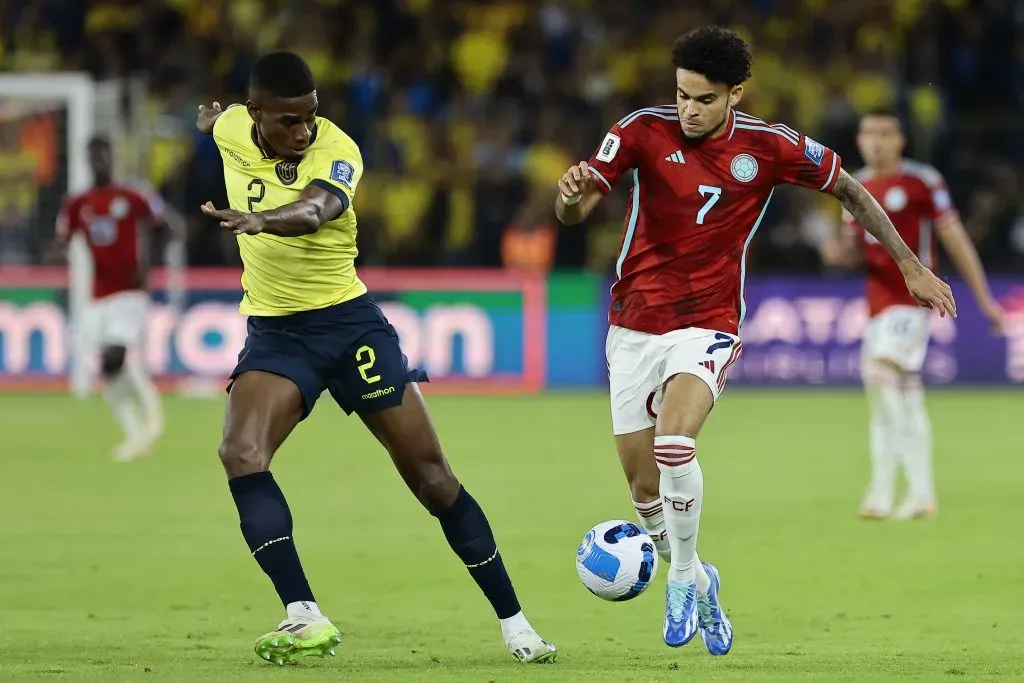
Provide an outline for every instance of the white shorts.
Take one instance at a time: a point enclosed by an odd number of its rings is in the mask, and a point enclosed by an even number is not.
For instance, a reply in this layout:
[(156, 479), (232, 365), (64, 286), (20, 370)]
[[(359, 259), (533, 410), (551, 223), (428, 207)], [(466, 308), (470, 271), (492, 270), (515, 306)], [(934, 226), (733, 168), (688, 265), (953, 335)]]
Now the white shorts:
[(121, 346), (132, 348), (139, 346), (142, 342), (147, 321), (148, 297), (147, 293), (136, 291), (118, 292), (90, 303), (87, 313), (86, 322), (90, 342), (97, 348), (109, 346)]
[(889, 361), (908, 373), (921, 372), (927, 352), (931, 328), (931, 309), (914, 306), (891, 306), (870, 320), (865, 330), (861, 351), (862, 378), (869, 369), (870, 361), (875, 360)]
[(606, 342), (606, 354), (609, 376), (613, 434), (618, 435), (644, 430), (655, 425), (663, 397), (663, 386), (674, 375), (683, 373), (695, 375), (706, 382), (716, 401), (724, 387), (729, 366), (739, 357), (741, 350), (740, 339), (734, 335), (701, 328), (689, 328), (677, 330), (661, 335), (653, 335), (611, 325)]

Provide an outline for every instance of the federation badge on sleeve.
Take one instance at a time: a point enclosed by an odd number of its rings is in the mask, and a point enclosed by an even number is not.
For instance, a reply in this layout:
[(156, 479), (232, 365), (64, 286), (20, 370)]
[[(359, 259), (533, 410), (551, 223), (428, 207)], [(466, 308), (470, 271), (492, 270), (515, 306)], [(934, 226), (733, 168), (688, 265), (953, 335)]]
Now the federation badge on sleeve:
[(805, 137), (805, 156), (816, 165), (821, 166), (825, 153), (825, 147), (821, 144), (809, 137)]
[(342, 160), (337, 160), (333, 162), (330, 175), (330, 179), (343, 185), (350, 189), (354, 175), (354, 167), (349, 162)]
[(616, 155), (621, 143), (620, 137), (612, 133), (608, 133), (603, 141), (595, 158), (599, 161), (606, 162), (611, 162)]

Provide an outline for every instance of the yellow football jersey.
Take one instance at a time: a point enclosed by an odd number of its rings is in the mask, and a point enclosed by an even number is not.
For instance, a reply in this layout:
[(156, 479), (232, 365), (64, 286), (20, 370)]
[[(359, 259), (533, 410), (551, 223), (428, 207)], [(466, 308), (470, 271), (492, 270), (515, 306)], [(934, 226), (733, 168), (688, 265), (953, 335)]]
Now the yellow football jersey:
[(340, 217), (323, 225), (316, 233), (299, 237), (282, 237), (266, 234), (236, 236), (244, 267), (241, 280), (244, 293), (239, 312), (246, 315), (277, 316), (323, 308), (355, 298), (368, 291), (355, 272), (357, 221), (351, 202), (363, 169), (360, 151), (354, 141), (338, 127), (326, 119), (317, 117), (311, 142), (300, 162), (269, 158), (260, 146), (253, 123), (244, 105), (228, 108), (216, 121), (213, 134), (223, 160), (225, 180), (230, 208), (246, 212), (274, 209), (297, 200), (304, 187), (314, 183), (345, 198), (346, 209)]

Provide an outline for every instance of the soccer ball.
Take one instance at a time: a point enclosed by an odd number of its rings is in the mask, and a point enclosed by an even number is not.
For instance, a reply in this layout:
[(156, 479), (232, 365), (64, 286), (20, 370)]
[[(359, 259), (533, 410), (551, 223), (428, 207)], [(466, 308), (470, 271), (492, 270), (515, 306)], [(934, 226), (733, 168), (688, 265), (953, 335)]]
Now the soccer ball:
[(633, 599), (645, 591), (656, 573), (658, 558), (653, 541), (649, 535), (635, 523), (623, 520), (610, 520), (597, 525), (588, 532), (578, 547), (576, 564), (578, 574), (585, 587), (600, 598), (611, 601), (623, 601)]

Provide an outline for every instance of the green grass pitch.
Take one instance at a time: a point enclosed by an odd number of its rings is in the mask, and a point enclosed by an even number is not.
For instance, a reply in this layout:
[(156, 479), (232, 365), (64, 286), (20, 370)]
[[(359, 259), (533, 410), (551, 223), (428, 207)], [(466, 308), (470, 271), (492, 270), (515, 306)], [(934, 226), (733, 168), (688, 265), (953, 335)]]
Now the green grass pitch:
[(295, 516), (299, 549), (319, 602), (346, 636), (337, 657), (278, 668), (254, 658), (252, 639), (275, 625), (283, 614), (272, 588), (246, 551), (217, 456), (223, 401), (167, 399), (167, 434), (150, 460), (115, 465), (108, 454), (118, 434), (101, 401), (51, 396), (0, 395), (0, 681), (182, 681), (187, 682), (377, 680), (472, 681), (954, 681), (1024, 680), (1024, 516), (1021, 512), (1023, 394), (937, 391), (928, 399), (935, 425), (940, 515), (934, 520), (905, 523), (864, 523), (855, 514), (867, 473), (865, 409), (859, 392), (744, 392), (732, 390), (715, 411), (699, 441), (706, 486), (700, 554), (722, 568), (724, 601), (738, 634), (732, 655), (712, 659), (698, 640), (677, 651), (660, 643), (664, 569), (648, 593), (629, 603), (605, 603), (588, 594), (574, 574), (575, 548), (588, 527), (602, 520), (634, 516), (610, 438), (606, 398), (599, 394), (550, 395), (531, 398), (433, 398), (430, 406), (455, 471), (487, 512), (529, 618), (562, 651), (558, 664), (530, 669), (510, 660), (487, 604), (449, 550), (434, 520), (422, 511), (357, 419), (346, 419), (326, 399), (279, 453), (275, 469)]

